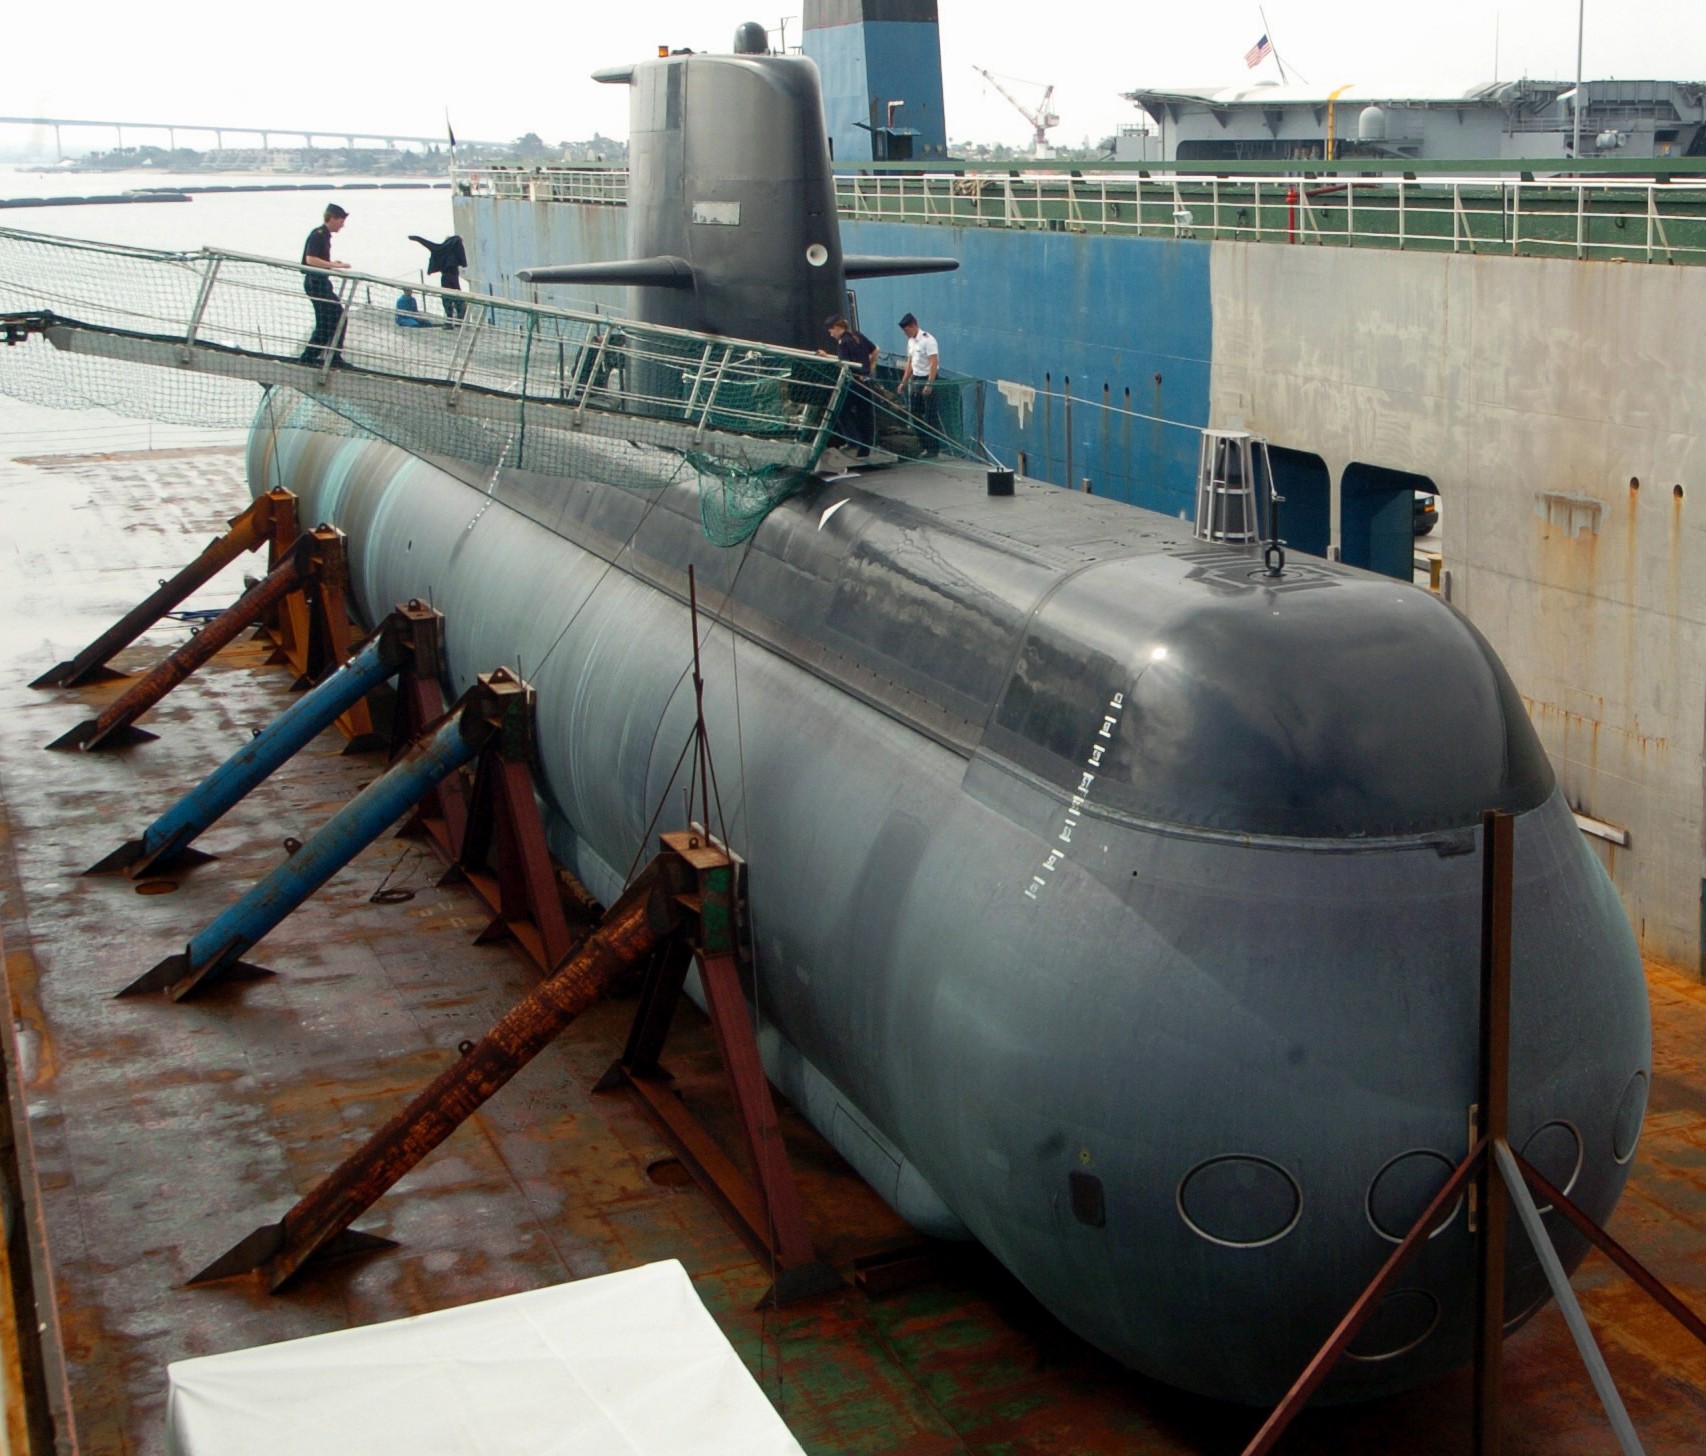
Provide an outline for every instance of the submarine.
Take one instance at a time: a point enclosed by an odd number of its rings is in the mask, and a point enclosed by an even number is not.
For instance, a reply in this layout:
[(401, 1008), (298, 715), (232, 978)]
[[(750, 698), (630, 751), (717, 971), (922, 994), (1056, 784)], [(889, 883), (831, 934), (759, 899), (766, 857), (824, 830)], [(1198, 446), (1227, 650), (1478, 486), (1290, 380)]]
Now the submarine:
[[(1333, 562), (1294, 555), (1272, 576), (1254, 549), (1205, 543), (1174, 518), (1029, 481), (992, 496), (982, 464), (941, 459), (804, 479), (738, 548), (708, 543), (692, 479), (646, 494), (579, 478), (475, 467), (316, 427), (301, 395), (284, 410), (264, 406), (248, 445), (252, 490), (288, 485), (305, 515), (346, 531), (354, 602), (370, 623), (400, 600), (428, 599), (446, 614), (448, 670), (458, 691), (494, 662), (518, 662), (537, 690), (538, 783), (557, 855), (602, 899), (613, 900), (686, 783), (677, 753), (695, 724), (688, 570), (694, 568), (703, 629), (704, 706), (730, 845), (748, 864), (751, 1001), (770, 1078), (895, 1210), (925, 1235), (979, 1241), (1065, 1326), (1138, 1373), (1211, 1398), (1254, 1404), (1278, 1399), (1465, 1153), (1477, 1081), (1481, 813), (1514, 815), (1511, 1144), (1602, 1223), (1624, 1187), (1645, 1112), (1652, 1043), (1642, 964), (1617, 896), (1579, 831), (1508, 674), (1475, 628), (1430, 592)], [(672, 54), (598, 77), (632, 87), (631, 262), (539, 265), (528, 280), (621, 285), (645, 320), (811, 349), (854, 278), (924, 262), (842, 256), (816, 70), (808, 59), (764, 54), (761, 27), (741, 27), (733, 54)], [(1474, 1248), (1461, 1202), (1426, 1242), (1322, 1390), (1326, 1400), (1368, 1399), (1435, 1379), (1470, 1359)], [(1513, 1238), (1505, 1298), (1513, 1328), (1548, 1297), (1539, 1263)], [(1568, 1267), (1586, 1246), (1546, 1216)]]

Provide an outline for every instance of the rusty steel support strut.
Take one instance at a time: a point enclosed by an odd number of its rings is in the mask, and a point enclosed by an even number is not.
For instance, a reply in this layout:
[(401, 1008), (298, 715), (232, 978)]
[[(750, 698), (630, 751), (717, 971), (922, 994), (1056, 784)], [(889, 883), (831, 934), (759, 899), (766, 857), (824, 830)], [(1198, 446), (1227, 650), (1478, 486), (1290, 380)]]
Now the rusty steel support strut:
[(226, 532), (214, 540), (194, 559), (73, 658), (56, 665), (29, 684), (32, 688), (67, 687), (125, 676), (105, 666), (108, 661), (232, 561), (273, 541), (276, 520), (286, 517), (294, 523), (295, 495), (278, 488), (254, 500), (248, 508), (230, 520)]
[(1418, 1247), (1448, 1218), (1461, 1191), (1470, 1194), (1469, 1227), (1476, 1237), (1477, 1281), (1472, 1430), (1475, 1456), (1496, 1456), (1502, 1447), (1502, 1347), (1504, 1320), (1506, 1226), (1513, 1198), (1601, 1402), (1620, 1449), (1629, 1456), (1640, 1451), (1639, 1442), (1539, 1217), (1525, 1183), (1603, 1251), (1702, 1344), (1706, 1344), (1706, 1323), (1625, 1249), (1511, 1149), (1507, 1140), (1514, 845), (1514, 818), (1489, 810), (1482, 819), (1481, 1009), (1479, 1099), (1470, 1116), (1470, 1150), (1243, 1451), (1242, 1456), (1266, 1456), (1363, 1327), (1381, 1297)]
[(93, 719), (86, 720), (46, 746), (55, 750), (81, 749), (85, 751), (147, 740), (157, 736), (135, 727), (134, 721), (205, 664), (270, 607), (292, 593), (320, 569), (329, 554), (342, 561), (342, 532), (323, 526), (301, 536), (276, 569), (126, 691)]
[(389, 1245), (394, 1242), (351, 1232), (348, 1226), (468, 1119), (580, 1014), (602, 997), (623, 972), (652, 953), (677, 927), (681, 912), (671, 892), (674, 867), (666, 854), (653, 863), (609, 912), (600, 926), (573, 957), (514, 1008), (458, 1060), (274, 1224), (263, 1225), (189, 1281), (192, 1286), (259, 1271), (269, 1292), (277, 1292), (317, 1253), (330, 1257)]

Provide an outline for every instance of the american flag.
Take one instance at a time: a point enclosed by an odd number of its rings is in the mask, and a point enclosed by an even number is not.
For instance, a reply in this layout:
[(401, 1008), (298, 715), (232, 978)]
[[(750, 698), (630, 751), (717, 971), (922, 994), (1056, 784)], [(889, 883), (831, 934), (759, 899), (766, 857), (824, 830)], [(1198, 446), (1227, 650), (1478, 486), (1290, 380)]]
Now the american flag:
[(1272, 47), (1268, 36), (1264, 33), (1255, 45), (1246, 52), (1244, 58), (1248, 67), (1253, 68), (1272, 53)]

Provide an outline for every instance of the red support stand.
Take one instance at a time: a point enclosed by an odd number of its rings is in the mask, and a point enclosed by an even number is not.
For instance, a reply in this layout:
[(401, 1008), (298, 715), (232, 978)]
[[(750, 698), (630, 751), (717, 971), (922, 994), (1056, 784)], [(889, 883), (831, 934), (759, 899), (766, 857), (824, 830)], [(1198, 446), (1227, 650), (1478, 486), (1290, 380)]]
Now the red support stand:
[[(430, 651), (417, 650), (398, 678), (387, 758), (395, 759), (432, 724), (444, 716), (442, 641), (438, 638)], [(466, 790), (459, 774), (437, 785), (420, 803), (398, 833), (402, 836), (428, 836), (448, 863), (454, 864), (459, 854), (467, 822)], [(403, 611), (442, 620), (440, 613), (413, 601)]]
[[(626, 1050), (598, 1083), (597, 1092), (626, 1088), (695, 1178), (758, 1255), (772, 1265), (773, 1285), (763, 1302), (792, 1303), (842, 1288), (840, 1277), (816, 1256), (764, 1071), (733, 952), (734, 864), (720, 848), (694, 833), (664, 834), (663, 844), (693, 868), (700, 879), (697, 894), (679, 901), (698, 912), (699, 932), (690, 951), (677, 947), (655, 959), (647, 976)], [(659, 1061), (690, 962), (697, 957), (702, 988), (754, 1178), (746, 1177), (668, 1086), (669, 1076)]]
[[(453, 862), (441, 884), (465, 880), (493, 912), (494, 918), (476, 938), (477, 945), (511, 936), (547, 976), (568, 956), (575, 944), (568, 922), (563, 891), (549, 853), (530, 774), (531, 742), (498, 741), (485, 748), (479, 757)], [(458, 791), (446, 784), (443, 796), (448, 799)]]

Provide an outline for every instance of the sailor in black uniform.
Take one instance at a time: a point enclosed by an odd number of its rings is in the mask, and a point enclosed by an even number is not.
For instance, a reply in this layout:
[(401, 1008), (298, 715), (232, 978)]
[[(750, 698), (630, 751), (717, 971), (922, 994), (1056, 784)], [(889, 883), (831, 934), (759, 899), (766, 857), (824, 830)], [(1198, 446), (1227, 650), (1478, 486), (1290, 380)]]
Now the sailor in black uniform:
[[(416, 234), (409, 237), (429, 250), (428, 275), (440, 274), (442, 287), (447, 290), (458, 290), (460, 286), (460, 269), (467, 266), (467, 257), (461, 236), (453, 234), (441, 242), (433, 242)], [(447, 318), (459, 319), (466, 314), (466, 303), (464, 299), (445, 296), (442, 300)]]
[[(301, 362), (317, 366), (323, 362), (326, 348), (336, 340), (343, 311), (327, 273), (331, 270), (346, 270), (349, 264), (332, 260), (332, 235), (341, 230), (347, 217), (347, 211), (335, 203), (325, 209), (322, 225), (311, 232), (305, 241), (301, 261), (304, 268), (304, 289), (311, 299), (315, 314), (315, 328), (308, 344), (300, 357)], [(331, 358), (333, 367), (346, 367), (340, 348)]]
[(876, 435), (875, 402), (871, 389), (879, 349), (870, 339), (851, 327), (846, 317), (836, 315), (826, 321), (826, 328), (835, 345), (835, 357), (852, 364), (850, 383), (836, 426), (838, 434), (855, 448), (855, 452), (860, 458), (869, 457)]

